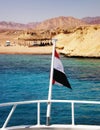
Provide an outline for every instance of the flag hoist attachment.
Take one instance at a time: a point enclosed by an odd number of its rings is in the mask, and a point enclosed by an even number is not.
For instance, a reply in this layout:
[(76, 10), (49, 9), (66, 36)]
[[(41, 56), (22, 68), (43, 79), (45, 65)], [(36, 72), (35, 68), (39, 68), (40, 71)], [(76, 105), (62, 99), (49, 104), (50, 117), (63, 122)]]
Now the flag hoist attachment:
[(50, 79), (49, 88), (48, 99), (47, 114), (47, 118), (46, 122), (47, 120), (46, 124), (49, 125), (50, 125), (50, 120), (51, 106), (52, 92), (52, 85), (56, 83), (57, 84), (65, 86), (69, 88), (71, 88), (70, 83), (69, 83), (64, 71), (64, 69), (61, 61), (60, 60), (59, 55), (56, 50), (55, 47), (56, 49), (56, 43), (57, 39), (54, 39), (52, 40), (53, 44), (52, 56), (51, 65)]

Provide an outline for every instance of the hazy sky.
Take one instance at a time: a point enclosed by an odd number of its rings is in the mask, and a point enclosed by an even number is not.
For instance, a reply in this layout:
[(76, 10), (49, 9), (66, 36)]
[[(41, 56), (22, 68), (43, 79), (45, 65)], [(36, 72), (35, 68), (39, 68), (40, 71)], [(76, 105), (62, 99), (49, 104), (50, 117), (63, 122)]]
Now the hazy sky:
[(72, 16), (78, 18), (82, 18), (88, 16), (92, 17), (96, 16), (100, 16), (100, 0), (0, 0), (0, 21), (10, 21), (22, 23), (36, 22), (40, 22), (50, 18), (61, 16)]

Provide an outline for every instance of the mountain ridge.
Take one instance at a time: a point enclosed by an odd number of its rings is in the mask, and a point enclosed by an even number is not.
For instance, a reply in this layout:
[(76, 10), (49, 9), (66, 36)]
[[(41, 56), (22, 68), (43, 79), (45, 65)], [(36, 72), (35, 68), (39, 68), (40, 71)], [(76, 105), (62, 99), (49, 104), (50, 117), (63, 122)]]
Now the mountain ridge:
[(51, 29), (62, 28), (69, 28), (76, 27), (80, 25), (96, 24), (100, 24), (100, 16), (94, 17), (85, 17), (81, 19), (76, 18), (69, 16), (70, 17), (60, 16), (59, 17), (55, 17), (50, 19), (45, 20), (42, 22), (33, 22), (25, 24), (20, 23), (12, 22), (1, 21), (0, 24), (0, 29), (16, 29), (20, 30), (31, 29), (37, 29), (35, 30), (43, 29), (47, 30)]
[(38, 23), (39, 22), (34, 22), (26, 24), (18, 23), (14, 22), (10, 22), (2, 21), (0, 23), (0, 29), (16, 29), (20, 30), (31, 29), (35, 27)]
[(98, 17), (88, 17), (82, 18), (82, 22), (83, 21), (89, 24), (100, 24), (100, 16), (96, 16)]
[(86, 23), (82, 21), (81, 20), (70, 16), (71, 17), (58, 16), (60, 17), (56, 17), (54, 18), (48, 19), (44, 21), (35, 27), (35, 29), (43, 30), (41, 29), (50, 30), (60, 28), (68, 28), (66, 29), (76, 27), (81, 25), (85, 25)]

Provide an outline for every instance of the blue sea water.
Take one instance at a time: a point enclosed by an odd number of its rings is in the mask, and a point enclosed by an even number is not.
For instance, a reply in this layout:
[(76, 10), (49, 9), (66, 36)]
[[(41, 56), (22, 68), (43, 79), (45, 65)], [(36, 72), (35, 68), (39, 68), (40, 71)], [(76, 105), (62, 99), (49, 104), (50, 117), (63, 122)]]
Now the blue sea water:
[[(0, 103), (15, 102), (17, 101), (36, 100), (48, 99), (49, 79), (50, 75), (51, 55), (0, 55)], [(52, 99), (69, 100), (79, 100), (96, 101), (100, 101), (100, 59), (72, 58), (67, 58), (63, 56), (61, 56), (61, 60), (63, 63), (64, 69), (72, 88), (72, 90), (68, 88), (60, 86), (55, 85), (53, 86), (52, 95)], [(100, 105), (97, 105), (75, 104), (75, 124), (89, 124), (100, 125)], [(13, 125), (32, 124), (36, 124), (37, 119), (36, 104), (32, 105), (28, 105), (27, 107), (24, 105), (18, 106), (11, 119), (8, 125), (8, 126)], [(66, 124), (71, 124), (71, 105), (62, 103), (64, 104), (55, 103), (57, 104), (52, 104), (51, 119), (51, 124), (55, 123)], [(0, 108), (0, 128), (4, 122), (4, 120), (7, 116), (8, 112), (10, 111), (11, 107), (3, 107), (5, 108)], [(46, 120), (46, 110), (47, 104), (43, 103), (45, 104), (41, 104), (41, 124), (45, 124)]]

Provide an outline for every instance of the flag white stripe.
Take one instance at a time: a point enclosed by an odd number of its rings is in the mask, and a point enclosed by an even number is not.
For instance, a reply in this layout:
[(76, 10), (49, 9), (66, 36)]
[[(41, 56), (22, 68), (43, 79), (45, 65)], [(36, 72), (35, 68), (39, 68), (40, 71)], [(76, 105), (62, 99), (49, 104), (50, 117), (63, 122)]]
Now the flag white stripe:
[(64, 69), (62, 63), (59, 58), (55, 57), (54, 60), (54, 67), (55, 69), (60, 71), (64, 73)]

